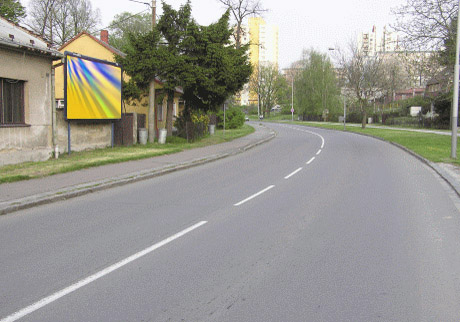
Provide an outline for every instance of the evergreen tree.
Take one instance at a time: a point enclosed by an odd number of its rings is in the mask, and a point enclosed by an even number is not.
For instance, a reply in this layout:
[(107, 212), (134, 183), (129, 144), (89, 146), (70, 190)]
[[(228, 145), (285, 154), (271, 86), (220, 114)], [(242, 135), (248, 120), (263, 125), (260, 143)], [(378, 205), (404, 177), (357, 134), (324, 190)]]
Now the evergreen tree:
[(229, 10), (217, 22), (208, 26), (201, 26), (195, 25), (189, 31), (189, 36), (186, 42), (186, 53), (191, 65), (194, 69), (193, 73), (195, 80), (187, 84), (184, 88), (184, 97), (186, 101), (191, 103), (194, 108), (206, 111), (214, 111), (221, 105), (231, 96), (242, 89), (243, 85), (247, 83), (252, 72), (252, 68), (247, 53), (247, 45), (237, 48), (231, 44), (230, 37), (233, 35), (229, 25)]
[(231, 31), (229, 24), (229, 13), (227, 12), (215, 23), (208, 26), (200, 26), (192, 19), (190, 2), (189, 1), (177, 11), (163, 2), (163, 15), (160, 19), (155, 30), (143, 35), (129, 35), (130, 45), (127, 49), (127, 56), (117, 58), (131, 78), (130, 85), (126, 87), (132, 96), (135, 85), (144, 90), (148, 87), (149, 82), (155, 77), (159, 77), (163, 81), (164, 89), (168, 93), (167, 128), (169, 135), (172, 129), (172, 115), (173, 99), (176, 87), (181, 86), (184, 90), (184, 98), (186, 102), (186, 117), (189, 110), (216, 110), (227, 98), (241, 89), (248, 80), (252, 70), (246, 51), (247, 47), (236, 48), (230, 43)]
[(15, 23), (19, 23), (20, 20), (26, 16), (25, 9), (21, 4), (19, 0), (0, 0), (0, 16), (5, 18)]

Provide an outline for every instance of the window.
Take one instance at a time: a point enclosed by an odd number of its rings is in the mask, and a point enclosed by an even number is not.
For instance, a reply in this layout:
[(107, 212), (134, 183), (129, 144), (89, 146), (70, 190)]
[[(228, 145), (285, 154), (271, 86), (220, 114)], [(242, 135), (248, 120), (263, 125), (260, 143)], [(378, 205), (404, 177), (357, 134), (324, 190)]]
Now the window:
[(162, 104), (158, 104), (157, 107), (157, 115), (158, 121), (162, 121), (163, 119), (163, 109)]
[(24, 81), (10, 79), (4, 78), (0, 78), (0, 125), (21, 124), (25, 124), (24, 113)]

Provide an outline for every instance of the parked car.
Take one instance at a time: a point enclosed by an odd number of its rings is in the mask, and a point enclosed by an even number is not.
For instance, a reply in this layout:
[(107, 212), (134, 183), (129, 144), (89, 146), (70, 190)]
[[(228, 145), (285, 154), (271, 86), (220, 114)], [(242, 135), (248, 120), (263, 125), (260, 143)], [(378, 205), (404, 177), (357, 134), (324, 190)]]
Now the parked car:
[(245, 118), (245, 121), (249, 121), (249, 117), (247, 115)]
[(271, 108), (271, 112), (277, 113), (275, 112), (281, 112), (282, 109), (281, 106), (277, 105)]

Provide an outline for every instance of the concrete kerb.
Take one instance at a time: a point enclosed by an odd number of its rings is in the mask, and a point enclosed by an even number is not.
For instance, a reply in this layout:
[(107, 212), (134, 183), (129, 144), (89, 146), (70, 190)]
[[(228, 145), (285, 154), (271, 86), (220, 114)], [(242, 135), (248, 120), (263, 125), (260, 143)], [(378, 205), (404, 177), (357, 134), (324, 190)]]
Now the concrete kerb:
[(239, 148), (213, 155), (208, 156), (204, 158), (196, 159), (187, 162), (181, 163), (158, 169), (136, 172), (121, 176), (80, 185), (73, 186), (42, 194), (35, 195), (0, 203), (0, 216), (17, 211), (27, 209), (32, 207), (68, 199), (99, 191), (140, 181), (149, 179), (174, 172), (187, 169), (207, 163), (219, 160), (230, 156), (239, 154), (271, 140), (276, 137), (277, 133), (271, 129), (269, 136)]
[[(430, 161), (419, 155), (413, 151), (397, 143), (388, 141), (382, 138), (368, 134), (361, 133), (350, 131), (345, 132), (352, 134), (364, 136), (376, 139), (390, 144), (397, 147), (416, 158), (428, 166), (434, 171), (454, 190), (456, 194), (460, 197), (460, 184), (448, 173), (433, 162)], [(344, 132), (343, 130), (339, 130), (327, 128), (321, 128), (321, 129), (333, 131)], [(315, 128), (314, 126), (309, 128)]]

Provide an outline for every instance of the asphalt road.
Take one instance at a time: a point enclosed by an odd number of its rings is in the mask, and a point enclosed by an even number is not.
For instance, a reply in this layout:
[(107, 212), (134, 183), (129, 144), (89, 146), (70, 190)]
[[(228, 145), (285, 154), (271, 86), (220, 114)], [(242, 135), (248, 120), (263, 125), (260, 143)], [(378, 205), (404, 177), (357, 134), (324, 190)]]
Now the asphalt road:
[(353, 134), (285, 125), (269, 125), (279, 133), (276, 139), (244, 153), (205, 165), (137, 183), (0, 217), (0, 321), (240, 321), (458, 321), (460, 317), (460, 202), (450, 189), (433, 171), (410, 155), (387, 143)]

